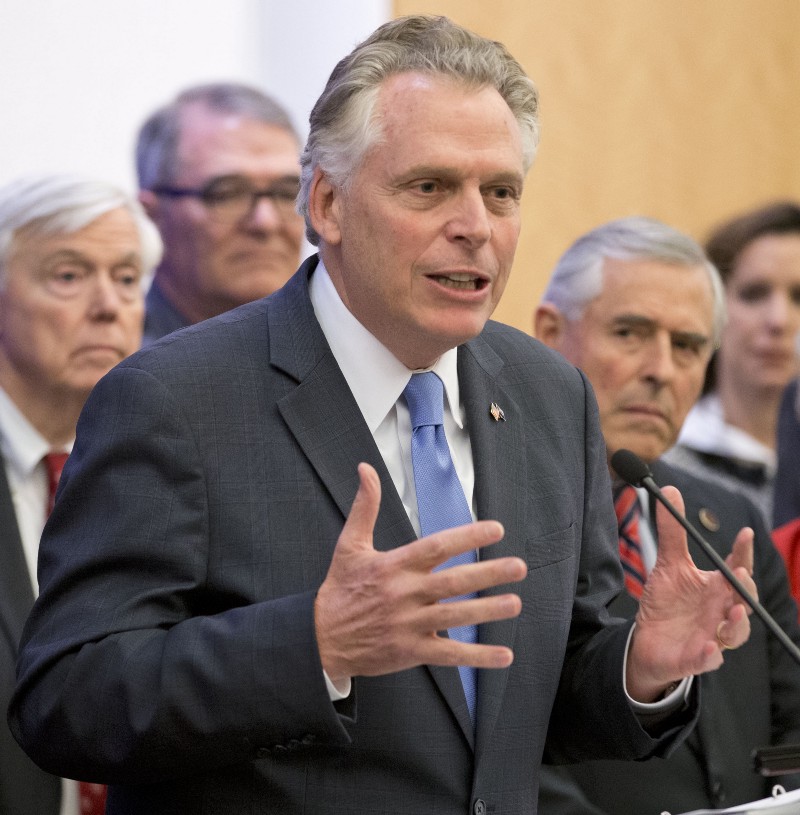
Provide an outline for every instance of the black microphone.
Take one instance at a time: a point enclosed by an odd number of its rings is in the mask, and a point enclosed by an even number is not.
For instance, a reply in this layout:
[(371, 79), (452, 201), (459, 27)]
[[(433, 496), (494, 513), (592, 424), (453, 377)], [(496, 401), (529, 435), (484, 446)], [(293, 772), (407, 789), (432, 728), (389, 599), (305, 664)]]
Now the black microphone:
[(745, 588), (717, 552), (702, 536), (698, 531), (666, 498), (654, 480), (648, 465), (638, 456), (630, 450), (620, 449), (611, 456), (611, 466), (622, 480), (634, 487), (643, 487), (660, 502), (681, 525), (759, 618), (781, 643), (786, 651), (800, 664), (800, 650), (766, 610)]

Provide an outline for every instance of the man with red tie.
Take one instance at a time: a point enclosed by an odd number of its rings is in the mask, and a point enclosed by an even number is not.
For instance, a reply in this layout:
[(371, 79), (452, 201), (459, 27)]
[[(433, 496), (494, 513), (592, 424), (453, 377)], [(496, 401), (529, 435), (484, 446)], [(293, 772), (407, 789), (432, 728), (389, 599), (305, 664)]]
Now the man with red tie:
[[(675, 441), (689, 409), (700, 394), (706, 366), (725, 320), (723, 296), (718, 273), (693, 239), (655, 220), (627, 218), (605, 224), (579, 238), (559, 260), (535, 317), (535, 335), (585, 372), (595, 392), (609, 459), (618, 449), (629, 449), (650, 464), (657, 484), (678, 486), (686, 506), (686, 515), (723, 557), (729, 556), (744, 526), (755, 531), (753, 573), (761, 601), (794, 641), (800, 643), (800, 633), (782, 562), (772, 543), (760, 513), (744, 496), (705, 482), (658, 459)], [(755, 747), (800, 741), (800, 675), (797, 666), (761, 624), (754, 624), (749, 642), (736, 652), (726, 651), (726, 661), (717, 671), (700, 676), (702, 706), (697, 728), (670, 758), (633, 763), (613, 761), (586, 762), (563, 769), (544, 768), (540, 798), (541, 815), (652, 815), (731, 806), (768, 796), (771, 782), (754, 774), (750, 754)], [(641, 619), (639, 599), (648, 594), (647, 577), (656, 559), (657, 535), (647, 493), (614, 481), (614, 489), (626, 590), (610, 606), (616, 616)], [(800, 775), (779, 778), (786, 788), (800, 786)], [(702, 554), (696, 558), (699, 568), (709, 568)]]
[[(13, 689), (17, 643), (38, 589), (36, 568), (39, 539), (53, 503), (58, 480), (74, 438), (78, 415), (92, 387), (109, 369), (140, 346), (143, 322), (142, 276), (156, 264), (162, 250), (159, 235), (136, 201), (109, 184), (68, 176), (49, 176), (19, 180), (0, 189), (0, 703), (5, 712)], [(102, 812), (104, 786), (63, 781), (37, 768), (16, 744), (3, 717), (0, 727), (0, 811), (5, 815), (91, 815)]]

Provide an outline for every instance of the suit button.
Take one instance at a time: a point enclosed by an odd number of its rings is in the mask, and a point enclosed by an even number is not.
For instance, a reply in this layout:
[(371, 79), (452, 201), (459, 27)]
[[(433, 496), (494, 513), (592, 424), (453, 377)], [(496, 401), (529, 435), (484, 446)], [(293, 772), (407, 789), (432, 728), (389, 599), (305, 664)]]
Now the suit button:
[(305, 746), (309, 746), (313, 744), (316, 740), (314, 734), (307, 734), (302, 738), (301, 743)]
[(481, 799), (476, 799), (473, 805), (473, 815), (486, 815), (486, 806), (485, 802)]
[(257, 748), (256, 755), (256, 759), (265, 759), (269, 757), (271, 753), (270, 749), (265, 747)]

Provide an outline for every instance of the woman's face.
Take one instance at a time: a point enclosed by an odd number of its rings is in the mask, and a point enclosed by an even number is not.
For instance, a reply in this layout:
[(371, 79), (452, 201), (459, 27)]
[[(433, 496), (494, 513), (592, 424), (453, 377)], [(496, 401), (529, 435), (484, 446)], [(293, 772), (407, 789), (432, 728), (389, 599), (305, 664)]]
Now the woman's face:
[(781, 390), (799, 372), (797, 335), (800, 330), (800, 233), (764, 235), (751, 242), (741, 253), (726, 284), (728, 317), (719, 354), (719, 375), (738, 388), (764, 388)]

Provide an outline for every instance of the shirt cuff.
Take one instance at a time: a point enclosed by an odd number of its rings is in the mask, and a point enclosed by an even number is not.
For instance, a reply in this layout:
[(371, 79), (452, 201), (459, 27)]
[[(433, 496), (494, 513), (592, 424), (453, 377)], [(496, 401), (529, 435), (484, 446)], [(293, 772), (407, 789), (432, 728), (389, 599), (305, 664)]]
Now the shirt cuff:
[(346, 689), (342, 691), (338, 690), (323, 668), (323, 674), (330, 699), (333, 702), (345, 699), (350, 695), (352, 688), (352, 683), (351, 679), (348, 679), (346, 685)]
[(626, 670), (629, 647), (636, 624), (634, 623), (630, 630), (625, 650), (625, 655), (623, 663), (623, 686), (627, 698), (634, 712), (643, 714), (652, 713), (661, 713), (682, 710), (688, 702), (688, 698), (693, 682), (694, 676), (686, 677), (670, 686), (661, 698), (651, 703), (644, 703), (634, 700), (628, 693), (626, 683)]

